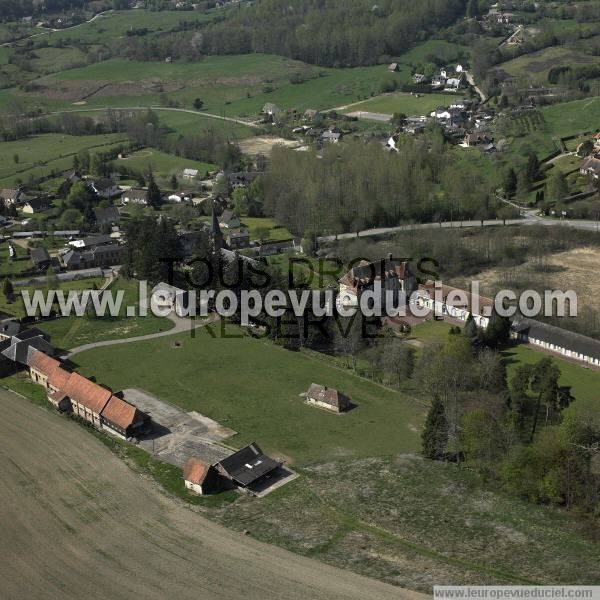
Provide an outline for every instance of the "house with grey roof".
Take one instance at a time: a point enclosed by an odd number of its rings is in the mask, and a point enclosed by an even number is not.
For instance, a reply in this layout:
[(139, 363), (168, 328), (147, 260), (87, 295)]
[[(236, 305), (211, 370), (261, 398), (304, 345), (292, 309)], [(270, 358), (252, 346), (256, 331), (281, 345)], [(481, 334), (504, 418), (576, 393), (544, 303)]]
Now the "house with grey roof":
[(98, 207), (94, 208), (94, 212), (96, 224), (100, 226), (105, 225), (110, 225), (114, 224), (119, 223), (120, 219), (120, 214), (116, 206), (109, 206), (104, 208)]
[(122, 196), (122, 204), (133, 204), (148, 205), (148, 190), (144, 189), (139, 189), (134, 188), (125, 191)]
[(586, 336), (545, 323), (523, 317), (515, 318), (511, 327), (511, 337), (518, 341), (530, 344), (574, 360), (596, 366), (600, 366), (600, 341)]
[(42, 247), (35, 247), (30, 250), (30, 255), (34, 268), (41, 271), (45, 271), (51, 264), (51, 258), (46, 248)]

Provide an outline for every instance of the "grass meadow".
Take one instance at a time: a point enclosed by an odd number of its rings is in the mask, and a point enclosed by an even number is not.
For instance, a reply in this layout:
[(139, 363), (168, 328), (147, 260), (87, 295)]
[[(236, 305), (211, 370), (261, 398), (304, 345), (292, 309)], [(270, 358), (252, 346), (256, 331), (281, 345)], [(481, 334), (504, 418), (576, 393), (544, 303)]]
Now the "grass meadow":
[(403, 113), (409, 116), (429, 116), (430, 112), (440, 106), (448, 106), (463, 97), (461, 94), (449, 94), (437, 93), (413, 95), (409, 93), (396, 92), (379, 96), (354, 105), (344, 110), (345, 113), (359, 111), (363, 111), (392, 114), (397, 113)]

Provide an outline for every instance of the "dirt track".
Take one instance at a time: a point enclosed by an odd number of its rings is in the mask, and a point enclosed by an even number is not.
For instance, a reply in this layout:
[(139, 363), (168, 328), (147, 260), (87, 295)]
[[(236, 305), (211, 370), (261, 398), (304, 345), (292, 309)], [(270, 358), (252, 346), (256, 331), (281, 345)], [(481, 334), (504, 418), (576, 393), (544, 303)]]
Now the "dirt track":
[(4, 390), (0, 390), (0, 596), (4, 599), (59, 599), (77, 598), (146, 599), (301, 600), (381, 600), (424, 597), (419, 594), (399, 589), (301, 557), (226, 530), (162, 495), (151, 482), (139, 477), (79, 425), (39, 408)]

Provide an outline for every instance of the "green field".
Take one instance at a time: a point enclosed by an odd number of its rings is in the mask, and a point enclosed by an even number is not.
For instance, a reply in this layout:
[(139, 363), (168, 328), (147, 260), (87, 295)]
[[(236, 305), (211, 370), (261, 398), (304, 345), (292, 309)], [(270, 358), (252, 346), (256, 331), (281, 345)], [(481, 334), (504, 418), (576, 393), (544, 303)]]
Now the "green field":
[[(65, 170), (72, 166), (72, 157), (83, 149), (104, 151), (116, 146), (121, 142), (127, 142), (125, 134), (115, 134), (80, 136), (72, 136), (64, 134), (44, 134), (0, 144), (0, 187), (9, 186), (19, 180), (26, 181), (31, 177), (38, 177)], [(15, 155), (19, 157), (15, 163)]]
[[(28, 291), (30, 296), (38, 289), (43, 290), (47, 289), (47, 285), (43, 282), (42, 284), (25, 286), (15, 286), (15, 301), (9, 304), (4, 295), (0, 295), (0, 311), (15, 317), (20, 318), (25, 316), (25, 308), (22, 295), (22, 291)], [(86, 278), (83, 279), (65, 282), (57, 282), (52, 289), (62, 290), (66, 295), (72, 290), (79, 291), (89, 289), (100, 288), (103, 282), (103, 278)]]
[[(42, 107), (48, 110), (66, 109), (85, 98), (85, 105), (90, 108), (158, 106), (165, 95), (182, 108), (191, 108), (196, 97), (204, 102), (203, 110), (221, 115), (232, 116), (258, 115), (266, 102), (274, 102), (284, 109), (327, 109), (370, 97), (379, 91), (382, 81), (405, 80), (408, 74), (388, 73), (386, 65), (340, 69), (321, 68), (278, 56), (262, 54), (248, 54), (236, 56), (209, 56), (197, 62), (147, 62), (113, 59), (39, 78), (35, 83), (42, 88), (33, 94), (14, 89), (0, 91), (0, 110), (16, 99), (28, 105)], [(302, 83), (290, 83), (291, 74), (301, 75)]]
[(568, 47), (553, 46), (539, 51), (523, 55), (500, 65), (501, 69), (510, 75), (517, 77), (523, 77), (537, 84), (549, 85), (548, 80), (548, 73), (551, 68), (562, 65), (573, 67), (600, 64), (600, 57), (592, 56)]
[(594, 131), (600, 128), (600, 97), (595, 97), (542, 107), (540, 110), (553, 135), (561, 137), (570, 135), (586, 131)]
[(251, 240), (258, 240), (261, 236), (259, 234), (263, 230), (267, 231), (266, 236), (262, 236), (264, 241), (268, 240), (273, 241), (278, 241), (291, 239), (293, 236), (286, 228), (277, 224), (274, 219), (269, 218), (251, 217), (242, 217), (242, 225), (248, 228)]
[(132, 306), (138, 303), (138, 291), (137, 282), (119, 279), (109, 288), (114, 292), (122, 289), (125, 293), (119, 317), (82, 317), (72, 316), (59, 318), (55, 320), (44, 322), (40, 327), (51, 336), (53, 344), (58, 348), (69, 349), (92, 342), (118, 339), (154, 333), (171, 329), (174, 325), (169, 319), (154, 316), (150, 313), (145, 317), (127, 317), (125, 312), (127, 306)]
[(441, 106), (448, 106), (454, 102), (462, 98), (462, 94), (445, 94), (441, 93), (421, 94), (415, 95), (408, 93), (395, 92), (390, 94), (385, 94), (349, 107), (343, 111), (345, 113), (362, 111), (391, 114), (398, 113), (402, 113), (408, 116), (429, 116), (430, 112)]
[(162, 152), (152, 148), (143, 149), (128, 155), (123, 159), (115, 160), (114, 166), (122, 166), (142, 172), (147, 172), (150, 167), (155, 174), (165, 177), (175, 174), (180, 176), (183, 169), (188, 168), (198, 169), (201, 175), (205, 174), (209, 171), (213, 171), (216, 167), (215, 165), (186, 159)]
[[(300, 353), (287, 351), (269, 342), (243, 336), (237, 328), (227, 327), (226, 334), (239, 337), (223, 338), (218, 324), (214, 326), (217, 336), (213, 340), (205, 330), (198, 330), (194, 339), (187, 333), (146, 342), (93, 350), (76, 356), (75, 361), (86, 375), (93, 375), (116, 390), (137, 386), (188, 410), (196, 410), (239, 432), (230, 442), (238, 446), (256, 440), (265, 450), (288, 458), (297, 465), (343, 457), (354, 458), (391, 455), (402, 452), (415, 452), (419, 446), (418, 431), (422, 423), (424, 407), (413, 399), (361, 379)], [(336, 415), (305, 404), (299, 394), (306, 391), (313, 381), (333, 387), (347, 394), (358, 407), (346, 414)], [(182, 347), (172, 347), (174, 338), (181, 342)]]

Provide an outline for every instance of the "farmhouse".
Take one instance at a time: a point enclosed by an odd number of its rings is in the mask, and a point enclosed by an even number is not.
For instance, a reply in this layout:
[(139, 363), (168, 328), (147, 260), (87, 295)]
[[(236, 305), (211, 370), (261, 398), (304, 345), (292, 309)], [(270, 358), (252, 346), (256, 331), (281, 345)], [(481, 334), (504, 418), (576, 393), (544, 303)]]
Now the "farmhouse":
[(415, 73), (413, 76), (413, 83), (418, 84), (424, 84), (428, 83), (429, 79), (427, 76), (421, 73)]
[(103, 178), (90, 182), (89, 186), (92, 191), (99, 197), (105, 199), (111, 199), (120, 196), (122, 192), (115, 182), (107, 178)]
[(581, 174), (590, 176), (596, 179), (600, 178), (600, 157), (597, 155), (593, 155), (586, 158), (581, 165), (580, 170)]
[(208, 494), (219, 490), (219, 482), (220, 476), (216, 469), (211, 465), (207, 464), (199, 458), (192, 457), (187, 461), (183, 467), (183, 473), (185, 488), (201, 495)]
[(600, 341), (544, 323), (531, 319), (520, 317), (513, 321), (511, 329), (511, 335), (513, 339), (538, 346), (544, 349), (572, 359), (596, 366), (600, 366)]
[(273, 474), (282, 464), (265, 455), (256, 443), (252, 443), (219, 462), (215, 466), (219, 474), (237, 486), (251, 492)]
[(182, 174), (183, 178), (184, 179), (189, 180), (193, 180), (197, 178), (198, 176), (199, 171), (197, 169), (187, 168), (185, 169), (184, 169)]
[(112, 395), (111, 391), (89, 380), (77, 373), (71, 373), (65, 385), (61, 390), (70, 401), (71, 406), (73, 413), (97, 427), (100, 428), (102, 424), (100, 416), (104, 408)]
[(476, 296), (464, 290), (445, 285), (437, 287), (433, 281), (428, 281), (424, 284), (419, 284), (417, 291), (416, 305), (428, 308), (441, 317), (451, 317), (465, 322), (471, 314), (477, 326), (487, 328), (494, 305), (493, 300), (482, 296)]
[(400, 71), (400, 65), (397, 63), (392, 63), (388, 66), (388, 70), (391, 72), (396, 72)]
[(28, 353), (27, 364), (31, 380), (35, 383), (48, 387), (48, 380), (51, 374), (55, 371), (60, 368), (60, 361), (38, 350), (31, 348)]
[(23, 213), (32, 214), (36, 214), (47, 210), (51, 207), (51, 202), (46, 197), (41, 196), (39, 197), (35, 197), (25, 200), (22, 209)]
[(236, 229), (240, 227), (241, 223), (239, 217), (232, 211), (226, 208), (223, 212), (219, 218), (219, 225), (221, 228), (232, 229)]
[(151, 303), (160, 310), (174, 311), (181, 316), (185, 314), (190, 301), (188, 292), (178, 287), (161, 282), (156, 285), (152, 290)]
[(18, 188), (9, 188), (7, 189), (2, 189), (0, 192), (0, 198), (4, 203), (6, 207), (19, 204), (21, 202), (22, 194), (21, 190)]
[(340, 413), (349, 410), (350, 406), (349, 400), (335, 389), (326, 387), (312, 382), (306, 396), (306, 401), (311, 404), (324, 408), (333, 412)]
[(19, 321), (13, 318), (10, 318), (0, 321), (0, 341), (10, 340), (12, 337), (21, 331), (21, 325)]
[(125, 440), (129, 440), (133, 438), (149, 432), (151, 428), (151, 421), (150, 416), (116, 396), (112, 395), (105, 406), (101, 411), (100, 418), (101, 427), (111, 433)]
[(479, 131), (467, 134), (464, 138), (460, 145), (464, 147), (485, 146), (489, 145), (493, 140), (488, 133)]
[(326, 131), (322, 133), (321, 138), (321, 142), (333, 143), (335, 144), (339, 142), (342, 137), (342, 134), (338, 132), (332, 131)]
[(120, 222), (120, 214), (118, 210), (115, 206), (110, 206), (104, 208), (98, 207), (94, 208), (94, 213), (96, 224), (100, 226), (105, 225), (112, 225)]
[(338, 304), (346, 308), (358, 306), (360, 294), (368, 290), (373, 292), (377, 283), (381, 285), (381, 297), (382, 307), (385, 307), (386, 297), (386, 292), (390, 292), (392, 301), (397, 305), (403, 292), (405, 296), (405, 303), (416, 288), (417, 282), (413, 267), (408, 261), (396, 261), (391, 256), (372, 263), (362, 261), (345, 274), (339, 281), (339, 289)]
[(248, 230), (241, 228), (243, 229), (234, 230), (228, 233), (227, 238), (227, 243), (229, 247), (233, 250), (239, 249), (246, 248), (250, 245), (250, 238)]
[(34, 268), (41, 271), (45, 271), (50, 266), (51, 262), (51, 258), (47, 250), (43, 247), (31, 248), (30, 254), (31, 258)]
[(142, 189), (137, 189), (133, 188), (128, 190), (123, 193), (122, 200), (123, 204), (133, 204), (148, 205), (148, 190)]

